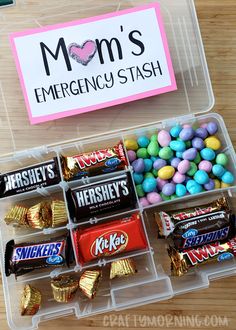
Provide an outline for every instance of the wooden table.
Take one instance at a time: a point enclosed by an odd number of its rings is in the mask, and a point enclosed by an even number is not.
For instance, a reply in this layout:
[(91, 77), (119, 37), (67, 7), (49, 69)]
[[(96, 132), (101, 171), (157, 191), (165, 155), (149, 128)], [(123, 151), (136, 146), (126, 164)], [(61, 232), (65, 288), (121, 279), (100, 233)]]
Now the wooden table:
[[(88, 318), (79, 321), (74, 317), (67, 317), (41, 324), (40, 325), (40, 330), (69, 329), (87, 329), (93, 327), (98, 330), (106, 328), (111, 329), (133, 328), (138, 329), (157, 328), (176, 329), (180, 328), (191, 329), (211, 329), (216, 328), (221, 329), (224, 327), (232, 330), (236, 328), (236, 309), (235, 305), (236, 289), (236, 278), (232, 277), (213, 282), (209, 289), (201, 290), (200, 291), (179, 296), (168, 301), (162, 302), (120, 312)], [(216, 100), (214, 111), (219, 113), (223, 116), (234, 145), (236, 145), (236, 79), (236, 4), (235, 0), (195, 0), (208, 62)], [(4, 330), (8, 329), (6, 318), (2, 287), (0, 286), (0, 329)]]

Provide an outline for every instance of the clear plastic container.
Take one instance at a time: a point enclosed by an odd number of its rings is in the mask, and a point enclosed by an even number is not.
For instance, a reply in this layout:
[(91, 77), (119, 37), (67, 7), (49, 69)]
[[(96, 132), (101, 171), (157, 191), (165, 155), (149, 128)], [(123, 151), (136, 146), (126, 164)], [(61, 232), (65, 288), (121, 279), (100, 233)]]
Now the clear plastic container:
[[(57, 157), (62, 153), (67, 155), (111, 146), (130, 137), (145, 134), (149, 135), (157, 129), (170, 127), (177, 123), (199, 125), (204, 122), (214, 121), (218, 123), (222, 149), (230, 158), (230, 170), (236, 176), (236, 160), (234, 150), (222, 117), (213, 113), (201, 114), (210, 110), (214, 104), (214, 98), (212, 90), (193, 1), (189, 0), (159, 0), (163, 17), (178, 87), (178, 91), (114, 107), (33, 126), (29, 122), (14, 63), (7, 38), (10, 32), (73, 20), (123, 9), (149, 2), (142, 0), (105, 2), (105, 6), (98, 6), (95, 0), (85, 2), (73, 0), (66, 1), (54, 0), (44, 9), (40, 2), (33, 5), (24, 0), (18, 6), (7, 9), (4, 13), (4, 18), (0, 22), (0, 40), (1, 44), (0, 107), (1, 111), (0, 132), (1, 146), (0, 173), (35, 164)], [(207, 287), (211, 279), (232, 275), (236, 273), (236, 260), (227, 261), (223, 264), (210, 263), (190, 271), (184, 277), (173, 277), (170, 273), (170, 264), (166, 249), (166, 242), (162, 239), (157, 240), (157, 230), (153, 214), (159, 210), (173, 209), (182, 202), (186, 206), (203, 204), (223, 195), (229, 197), (232, 208), (235, 212), (236, 187), (221, 189), (162, 203), (156, 206), (151, 206), (144, 209), (138, 204), (131, 210), (88, 220), (84, 224), (92, 226), (97, 223), (121, 218), (137, 211), (140, 212), (148, 243), (147, 249), (101, 259), (81, 266), (76, 257), (75, 263), (68, 269), (64, 267), (53, 269), (36, 270), (16, 279), (12, 276), (6, 278), (4, 270), (4, 254), (6, 242), (13, 238), (18, 242), (45, 239), (77, 227), (71, 220), (68, 213), (68, 223), (64, 227), (32, 231), (28, 229), (22, 230), (8, 226), (3, 221), (4, 216), (12, 205), (19, 204), (31, 205), (47, 198), (56, 198), (64, 200), (67, 189), (79, 185), (84, 185), (122, 174), (118, 172), (68, 183), (61, 181), (58, 185), (6, 198), (0, 199), (1, 228), (0, 241), (0, 253), (2, 276), (5, 298), (7, 317), (10, 328), (19, 330), (36, 329), (40, 322), (71, 314), (79, 318), (168, 299), (176, 295)], [(70, 274), (78, 279), (84, 269), (102, 268), (103, 278), (97, 297), (90, 301), (78, 291), (75, 298), (68, 304), (59, 304), (53, 300), (50, 284), (50, 279), (60, 274)], [(36, 315), (25, 317), (20, 316), (19, 303), (23, 287), (27, 283), (41, 289), (43, 296), (42, 307)], [(109, 266), (112, 261), (126, 256), (133, 257), (139, 272), (131, 277), (109, 280)], [(17, 10), (19, 18), (11, 22), (11, 10)], [(126, 172), (132, 172), (132, 167), (127, 165)], [(30, 5), (30, 16), (26, 13)]]

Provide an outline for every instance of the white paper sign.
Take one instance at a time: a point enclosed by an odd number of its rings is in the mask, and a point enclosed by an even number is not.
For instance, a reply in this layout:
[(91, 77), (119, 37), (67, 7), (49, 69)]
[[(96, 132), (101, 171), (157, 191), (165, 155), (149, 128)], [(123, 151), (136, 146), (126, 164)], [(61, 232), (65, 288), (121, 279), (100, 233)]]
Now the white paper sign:
[(95, 110), (171, 91), (176, 90), (176, 84), (166, 37), (158, 3), (148, 5), (90, 18), (51, 26), (13, 33), (10, 39), (31, 123), (33, 124)]

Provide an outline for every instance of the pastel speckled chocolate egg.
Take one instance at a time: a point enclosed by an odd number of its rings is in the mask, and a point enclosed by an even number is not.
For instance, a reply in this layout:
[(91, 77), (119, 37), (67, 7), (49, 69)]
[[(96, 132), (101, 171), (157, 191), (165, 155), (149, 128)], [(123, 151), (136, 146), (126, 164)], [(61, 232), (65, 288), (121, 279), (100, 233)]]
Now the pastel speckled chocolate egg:
[(158, 134), (158, 142), (160, 146), (164, 147), (168, 147), (171, 141), (171, 137), (169, 132), (165, 130), (161, 130)]
[(212, 163), (210, 161), (204, 160), (200, 162), (198, 166), (198, 169), (201, 170), (205, 171), (209, 173), (211, 172), (212, 168)]
[(146, 197), (149, 203), (152, 204), (157, 204), (161, 202), (162, 201), (162, 197), (156, 192), (152, 192), (148, 193)]
[(143, 173), (145, 168), (144, 160), (142, 158), (138, 158), (140, 159), (137, 159), (131, 164), (133, 168), (136, 173)]
[(131, 150), (128, 150), (127, 152), (128, 158), (131, 164), (137, 157), (135, 151)]
[(172, 178), (175, 172), (175, 169), (171, 166), (166, 166), (162, 168), (158, 171), (158, 176), (159, 178), (164, 180), (168, 180)]
[(218, 125), (214, 122), (209, 122), (206, 127), (206, 128), (210, 135), (214, 135), (218, 130)]
[(188, 160), (194, 160), (197, 155), (197, 150), (195, 148), (191, 148), (183, 152), (183, 156), (182, 154), (183, 159)]
[(174, 194), (175, 192), (175, 184), (171, 183), (167, 183), (162, 189), (162, 193), (167, 196), (170, 196)]
[(148, 137), (146, 136), (142, 136), (138, 137), (137, 141), (138, 145), (142, 148), (145, 148), (149, 145), (150, 141)]
[(142, 184), (142, 187), (144, 191), (145, 192), (147, 193), (155, 191), (157, 184), (156, 179), (154, 178), (148, 178), (144, 179), (144, 180)]
[(208, 183), (209, 181), (209, 177), (207, 173), (208, 172), (206, 172), (202, 170), (198, 170), (194, 175), (194, 180), (199, 184), (203, 185)]
[(194, 137), (195, 133), (195, 132), (192, 127), (186, 127), (182, 129), (179, 135), (180, 139), (184, 141), (186, 141), (190, 140)]
[(235, 179), (233, 175), (230, 171), (226, 171), (222, 177), (221, 179), (224, 183), (229, 184), (233, 184), (233, 183)]
[(200, 153), (202, 158), (206, 160), (210, 161), (214, 160), (216, 155), (215, 154), (214, 150), (213, 150), (209, 148), (205, 148), (201, 150)]
[(179, 163), (178, 168), (179, 173), (184, 174), (188, 172), (190, 168), (190, 161), (188, 160), (183, 160)]
[(181, 184), (177, 184), (176, 187), (176, 194), (178, 197), (182, 197), (186, 195), (187, 194), (187, 190), (185, 186), (186, 185)]
[(215, 136), (211, 136), (207, 138), (204, 141), (207, 148), (210, 148), (216, 151), (217, 149), (218, 151), (221, 147), (221, 143), (219, 139)]

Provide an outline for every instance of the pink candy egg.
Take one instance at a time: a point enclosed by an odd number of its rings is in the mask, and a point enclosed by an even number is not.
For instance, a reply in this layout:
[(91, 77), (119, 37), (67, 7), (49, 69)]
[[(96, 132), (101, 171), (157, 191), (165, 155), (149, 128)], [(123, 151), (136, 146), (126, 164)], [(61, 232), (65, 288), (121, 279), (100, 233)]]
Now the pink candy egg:
[(158, 144), (159, 142), (160, 146), (165, 147), (169, 146), (169, 145), (171, 141), (171, 137), (168, 131), (162, 130), (158, 133)]
[(190, 164), (191, 165), (189, 161), (190, 160), (184, 160), (180, 162), (178, 166), (178, 171), (180, 174), (184, 174), (188, 172), (190, 168)]
[(149, 203), (146, 197), (143, 197), (139, 199), (139, 201), (142, 207), (145, 207), (151, 204)]
[(162, 200), (161, 196), (158, 193), (154, 192), (150, 192), (152, 193), (148, 193), (146, 197), (148, 202), (151, 204), (156, 204), (161, 202)]
[(176, 172), (173, 177), (173, 179), (172, 177), (174, 183), (182, 183), (184, 182), (186, 177), (184, 176), (186, 175), (179, 173), (181, 172)]
[(204, 160), (200, 162), (198, 166), (199, 170), (202, 170), (207, 172), (210, 173), (212, 169), (212, 163), (210, 161)]

